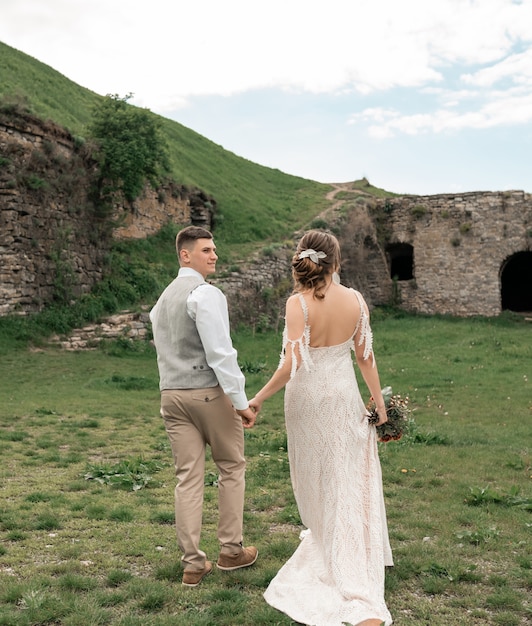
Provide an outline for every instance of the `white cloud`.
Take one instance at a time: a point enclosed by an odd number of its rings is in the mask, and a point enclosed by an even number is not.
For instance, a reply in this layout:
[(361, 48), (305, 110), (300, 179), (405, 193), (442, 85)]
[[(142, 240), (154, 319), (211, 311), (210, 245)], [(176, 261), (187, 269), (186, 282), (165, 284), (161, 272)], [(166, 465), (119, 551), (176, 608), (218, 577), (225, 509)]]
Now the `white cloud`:
[(532, 47), (523, 52), (510, 55), (499, 62), (485, 68), (483, 68), (473, 73), (465, 74), (461, 77), (464, 83), (482, 87), (490, 87), (503, 80), (508, 79), (515, 83), (532, 86)]
[[(400, 86), (417, 86), (441, 83), (443, 70), (453, 64), (491, 64), (505, 57), (517, 41), (531, 41), (532, 1), (489, 0), (333, 0), (271, 0), (267, 2), (243, 0), (201, 0), (173, 2), (166, 0), (37, 0), (2, 0), (0, 40), (30, 53), (80, 83), (100, 93), (135, 93), (138, 103), (159, 110), (174, 108), (192, 95), (229, 95), (248, 90), (273, 87), (316, 93), (326, 93), (352, 89), (364, 94)], [(526, 58), (521, 65), (514, 63), (516, 73), (526, 72)], [(483, 74), (470, 75), (481, 81)]]
[[(524, 92), (516, 91), (491, 92), (489, 100), (476, 109), (462, 111), (450, 108), (439, 108), (432, 112), (404, 115), (395, 109), (370, 108), (352, 116), (349, 120), (348, 124), (367, 124), (367, 131), (370, 136), (376, 139), (384, 139), (393, 137), (398, 134), (415, 135), (430, 133), (436, 134), (459, 131), (463, 129), (484, 129), (507, 125), (527, 124), (532, 122), (532, 92)], [(453, 104), (458, 105), (458, 101)]]
[[(532, 0), (250, 0), (5, 0), (1, 0), (0, 41), (31, 55), (96, 93), (134, 94), (133, 102), (164, 115), (181, 111), (176, 119), (201, 133), (248, 159), (316, 180), (339, 180), (364, 175), (387, 188), (439, 192), (451, 190), (454, 184), (466, 189), (485, 187), (525, 188), (530, 179), (528, 168), (529, 139), (526, 133), (532, 120)], [(507, 131), (496, 145), (487, 131), (478, 142), (461, 142), (463, 129), (494, 129), (503, 125)], [(278, 93), (297, 94), (298, 111), (287, 105), (271, 117), (263, 112), (286, 101)], [(257, 101), (259, 90), (273, 100), (256, 109), (238, 108)], [(397, 137), (405, 141), (389, 141), (383, 151), (381, 140)], [(467, 158), (479, 166), (472, 169), (459, 160)], [(345, 127), (349, 110), (357, 111)]]

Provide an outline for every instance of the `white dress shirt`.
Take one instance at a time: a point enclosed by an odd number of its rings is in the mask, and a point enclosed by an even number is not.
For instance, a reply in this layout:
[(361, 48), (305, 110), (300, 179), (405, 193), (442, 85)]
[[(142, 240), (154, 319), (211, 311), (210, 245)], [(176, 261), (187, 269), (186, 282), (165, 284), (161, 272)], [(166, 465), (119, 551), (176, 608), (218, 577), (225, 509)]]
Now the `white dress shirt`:
[[(241, 371), (237, 361), (237, 352), (232, 344), (226, 296), (216, 287), (205, 282), (192, 291), (187, 300), (187, 311), (190, 317), (194, 320), (205, 351), (207, 363), (213, 370), (223, 391), (229, 396), (235, 409), (242, 410), (248, 408), (248, 401), (245, 391), (245, 378)], [(196, 276), (203, 279), (200, 273), (191, 268), (180, 268), (178, 276)]]

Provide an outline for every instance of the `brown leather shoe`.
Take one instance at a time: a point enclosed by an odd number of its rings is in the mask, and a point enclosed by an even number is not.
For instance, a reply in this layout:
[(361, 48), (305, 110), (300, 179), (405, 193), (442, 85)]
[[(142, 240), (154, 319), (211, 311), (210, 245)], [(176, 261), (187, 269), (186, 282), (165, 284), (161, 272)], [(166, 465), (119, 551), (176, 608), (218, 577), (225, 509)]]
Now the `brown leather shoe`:
[(243, 548), (241, 552), (234, 556), (220, 553), (217, 563), (218, 568), (225, 571), (230, 571), (250, 566), (250, 565), (254, 564), (258, 556), (258, 552), (257, 548), (253, 546), (248, 546), (250, 547)]
[(206, 576), (212, 572), (213, 567), (211, 561), (206, 561), (204, 569), (197, 571), (184, 571), (182, 581), (182, 585), (190, 587), (195, 587), (200, 584), (201, 580)]

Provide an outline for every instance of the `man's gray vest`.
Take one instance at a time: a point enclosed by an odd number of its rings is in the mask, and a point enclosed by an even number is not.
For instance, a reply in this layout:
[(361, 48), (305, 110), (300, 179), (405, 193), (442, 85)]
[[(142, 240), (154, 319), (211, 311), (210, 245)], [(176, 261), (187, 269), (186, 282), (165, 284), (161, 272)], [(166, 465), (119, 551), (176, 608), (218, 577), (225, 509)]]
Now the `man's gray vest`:
[(164, 291), (152, 312), (152, 325), (160, 379), (160, 390), (169, 389), (183, 389), (210, 388), (218, 385), (218, 381), (214, 372), (207, 363), (203, 346), (194, 321), (188, 316), (186, 304), (189, 294), (204, 281), (194, 276), (177, 277)]

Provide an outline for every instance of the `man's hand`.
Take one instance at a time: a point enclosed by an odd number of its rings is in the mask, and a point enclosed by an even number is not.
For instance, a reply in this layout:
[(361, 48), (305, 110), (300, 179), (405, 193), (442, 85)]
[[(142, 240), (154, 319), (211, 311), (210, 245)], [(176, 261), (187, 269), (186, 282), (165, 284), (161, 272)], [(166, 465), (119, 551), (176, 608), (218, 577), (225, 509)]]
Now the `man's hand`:
[(254, 426), (257, 415), (250, 406), (246, 409), (242, 410), (237, 410), (237, 413), (242, 417), (242, 423), (244, 428), (251, 428)]

